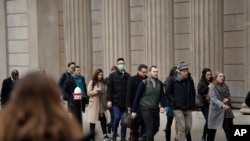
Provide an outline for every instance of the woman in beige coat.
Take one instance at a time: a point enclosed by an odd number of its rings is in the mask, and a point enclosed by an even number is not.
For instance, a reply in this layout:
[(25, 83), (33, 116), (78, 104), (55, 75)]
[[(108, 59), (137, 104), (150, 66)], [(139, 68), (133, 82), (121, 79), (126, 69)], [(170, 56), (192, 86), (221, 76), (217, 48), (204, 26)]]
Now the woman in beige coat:
[[(94, 135), (95, 131), (95, 124), (99, 119), (100, 121), (102, 130), (104, 137), (103, 135), (103, 140), (106, 141), (112, 140), (111, 139), (111, 138), (107, 136), (106, 119), (104, 112), (106, 109), (107, 111), (106, 102), (106, 86), (103, 77), (103, 73), (102, 69), (96, 69), (93, 76), (92, 80), (89, 82), (87, 90), (87, 93), (89, 97), (88, 114), (88, 120), (90, 123), (90, 133), (93, 135)], [(92, 136), (92, 140), (96, 140), (94, 138), (94, 136)]]

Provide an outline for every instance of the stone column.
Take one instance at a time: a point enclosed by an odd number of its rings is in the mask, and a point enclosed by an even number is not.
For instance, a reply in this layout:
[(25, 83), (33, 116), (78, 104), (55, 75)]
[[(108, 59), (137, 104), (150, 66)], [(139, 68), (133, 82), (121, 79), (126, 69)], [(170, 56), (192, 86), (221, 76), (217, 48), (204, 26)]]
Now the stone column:
[(246, 69), (247, 74), (246, 83), (247, 81), (245, 88), (247, 88), (246, 90), (248, 93), (250, 86), (250, 23), (249, 25), (250, 21), (250, 1), (245, 2), (247, 3), (246, 14), (247, 15), (246, 18), (246, 45), (247, 53), (246, 57), (247, 56), (246, 60), (247, 64), (246, 63), (247, 69), (246, 67), (247, 71)]
[[(245, 11), (246, 15), (246, 22), (245, 20), (246, 26), (246, 52), (247, 50), (246, 55), (247, 53), (246, 58), (246, 82), (245, 84), (246, 92), (245, 96), (249, 90), (250, 84), (250, 71), (249, 73), (250, 67), (250, 23), (249, 25), (250, 21), (250, 1), (246, 1), (246, 7)], [(243, 97), (243, 101), (242, 106), (240, 110), (241, 113), (246, 114), (250, 114), (250, 107), (248, 107), (245, 103), (245, 97)]]
[(91, 79), (92, 73), (93, 75), (92, 66), (92, 43), (91, 36), (92, 38), (91, 25), (91, 0), (63, 0), (63, 6), (64, 16), (63, 14), (64, 22), (64, 37), (66, 49), (65, 54), (66, 52), (66, 58), (65, 62), (73, 61), (77, 62), (75, 63), (80, 66), (82, 70), (82, 75), (84, 75), (86, 79), (86, 82)]
[(59, 41), (58, 18), (58, 0), (27, 0), (28, 14), (28, 35), (29, 57), (29, 68), (32, 69), (38, 69), (39, 67), (45, 69), (47, 74), (57, 78), (60, 76), (59, 52)]
[(129, 0), (104, 0), (102, 1), (103, 19), (103, 29), (104, 53), (104, 60), (103, 58), (104, 70), (107, 75), (109, 71), (110, 73), (110, 67), (117, 64), (116, 63), (117, 58), (122, 57), (125, 59), (126, 67), (126, 71), (130, 72), (130, 49), (129, 28)]
[(165, 79), (168, 74), (170, 69), (174, 64), (173, 39), (174, 34), (173, 29), (173, 1), (171, 0), (145, 0), (144, 3), (144, 7), (145, 11), (144, 16), (144, 29), (145, 33), (146, 53), (146, 64), (151, 65), (157, 65), (157, 66), (159, 70), (159, 77), (161, 80), (165, 80)]
[(202, 69), (205, 67), (209, 67), (214, 72), (219, 71), (223, 71), (223, 15), (223, 0), (192, 0), (191, 3), (191, 43), (193, 71), (193, 76), (196, 81), (200, 80)]
[[(0, 61), (1, 59), (0, 63), (1, 69), (0, 76), (0, 80), (2, 80), (6, 78), (7, 76), (7, 44), (6, 33), (7, 35), (6, 28), (6, 7), (5, 0), (0, 0), (0, 32), (1, 30), (0, 35)], [(1, 85), (0, 87), (1, 90)], [(1, 84), (1, 81), (0, 83)]]

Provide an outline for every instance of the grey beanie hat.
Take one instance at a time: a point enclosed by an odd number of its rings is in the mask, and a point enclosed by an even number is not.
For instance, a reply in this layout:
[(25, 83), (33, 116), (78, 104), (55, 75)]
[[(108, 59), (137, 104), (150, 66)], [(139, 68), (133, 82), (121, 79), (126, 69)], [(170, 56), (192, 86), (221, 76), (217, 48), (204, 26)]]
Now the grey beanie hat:
[(179, 71), (184, 70), (188, 70), (189, 68), (188, 69), (188, 64), (185, 62), (180, 62), (180, 63), (177, 68)]

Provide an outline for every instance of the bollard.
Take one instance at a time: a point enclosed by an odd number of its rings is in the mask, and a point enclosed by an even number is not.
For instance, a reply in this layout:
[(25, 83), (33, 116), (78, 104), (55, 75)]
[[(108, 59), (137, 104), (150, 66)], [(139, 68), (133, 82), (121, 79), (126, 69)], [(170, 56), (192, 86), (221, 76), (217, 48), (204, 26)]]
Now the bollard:
[(82, 101), (81, 102), (82, 98), (82, 93), (80, 88), (78, 87), (77, 86), (74, 90), (73, 97), (74, 95), (74, 107), (73, 114), (78, 122), (80, 123), (82, 129), (82, 105), (81, 107)]

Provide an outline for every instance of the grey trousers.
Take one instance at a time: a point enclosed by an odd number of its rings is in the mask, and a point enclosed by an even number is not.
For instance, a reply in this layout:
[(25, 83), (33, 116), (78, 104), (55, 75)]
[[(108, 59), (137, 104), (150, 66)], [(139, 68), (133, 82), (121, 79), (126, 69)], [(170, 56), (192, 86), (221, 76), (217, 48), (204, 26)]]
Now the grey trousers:
[(186, 136), (190, 131), (192, 127), (192, 111), (190, 110), (185, 110), (187, 111), (181, 110), (173, 110), (175, 117), (176, 120), (178, 124), (178, 131), (177, 140), (180, 141), (185, 141), (186, 137)]

